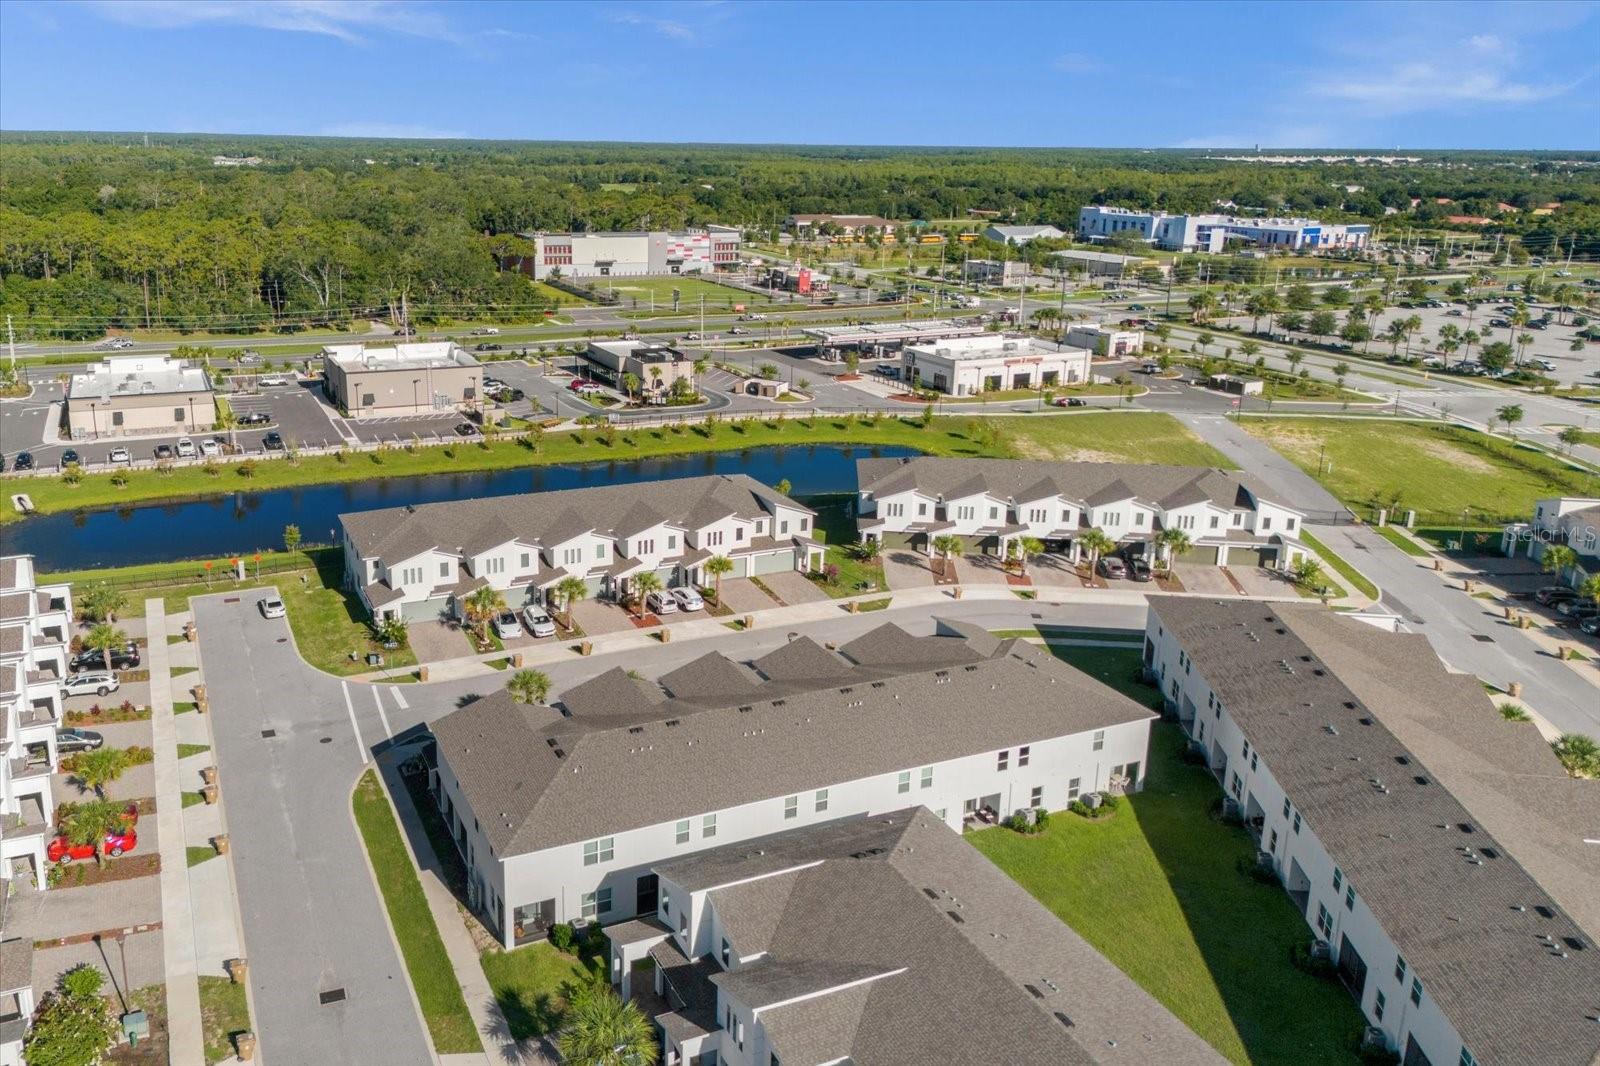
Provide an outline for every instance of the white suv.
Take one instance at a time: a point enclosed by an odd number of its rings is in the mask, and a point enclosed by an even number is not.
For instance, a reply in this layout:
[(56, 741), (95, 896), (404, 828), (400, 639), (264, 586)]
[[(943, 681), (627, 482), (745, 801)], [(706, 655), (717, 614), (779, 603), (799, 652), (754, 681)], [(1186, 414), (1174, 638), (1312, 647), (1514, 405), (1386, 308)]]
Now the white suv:
[(63, 694), (67, 696), (94, 694), (104, 696), (119, 689), (120, 683), (115, 674), (102, 672), (93, 672), (74, 675), (62, 681)]
[(197, 455), (196, 447), (191, 438), (183, 437), (176, 442), (175, 448), (177, 456), (181, 458), (193, 458)]
[(523, 610), (521, 619), (523, 625), (528, 633), (536, 638), (555, 636), (555, 628), (552, 620), (548, 614), (540, 608), (530, 605)]

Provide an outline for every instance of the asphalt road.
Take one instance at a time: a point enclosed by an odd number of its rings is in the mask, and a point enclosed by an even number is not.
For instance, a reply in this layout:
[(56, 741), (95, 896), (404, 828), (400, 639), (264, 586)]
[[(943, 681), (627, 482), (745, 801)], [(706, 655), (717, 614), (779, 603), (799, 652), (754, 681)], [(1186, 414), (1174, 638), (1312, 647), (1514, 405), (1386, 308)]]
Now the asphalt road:
[[(296, 653), (286, 622), (262, 619), (249, 592), (193, 600), (214, 719), (219, 771), (234, 858), (262, 1059), (273, 1064), (312, 1063), (329, 1066), (431, 1063), (431, 1052), (351, 815), (350, 795), (367, 761), (395, 754), (391, 740), (458, 707), (463, 700), (501, 688), (505, 674), (427, 685), (373, 685), (342, 682), (309, 667)], [(839, 642), (890, 620), (915, 632), (931, 632), (934, 616), (959, 617), (992, 628), (1022, 628), (1039, 621), (1122, 628), (1143, 627), (1143, 605), (1056, 607), (1036, 602), (968, 600), (735, 634), (561, 662), (547, 668), (556, 693), (619, 664), (653, 678), (713, 649), (746, 660), (785, 643), (792, 631)], [(319, 993), (343, 988), (345, 1000), (321, 1006)]]

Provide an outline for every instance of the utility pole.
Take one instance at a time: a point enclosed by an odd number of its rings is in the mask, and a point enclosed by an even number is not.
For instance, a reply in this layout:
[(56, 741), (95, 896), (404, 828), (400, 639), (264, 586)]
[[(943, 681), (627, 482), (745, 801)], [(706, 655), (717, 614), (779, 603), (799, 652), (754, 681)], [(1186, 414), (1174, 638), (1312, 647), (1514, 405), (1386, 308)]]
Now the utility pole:
[(15, 374), (15, 346), (14, 333), (12, 321), (12, 316), (8, 314), (6, 317), (7, 337), (9, 356), (10, 369), (13, 375)]

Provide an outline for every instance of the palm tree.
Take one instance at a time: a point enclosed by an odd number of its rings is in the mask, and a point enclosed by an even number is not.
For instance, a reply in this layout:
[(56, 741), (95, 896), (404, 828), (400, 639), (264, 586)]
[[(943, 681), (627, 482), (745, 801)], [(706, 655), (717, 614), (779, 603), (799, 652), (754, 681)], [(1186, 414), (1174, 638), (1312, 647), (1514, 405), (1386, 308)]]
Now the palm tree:
[(1200, 324), (1208, 319), (1216, 304), (1216, 297), (1208, 290), (1202, 290), (1190, 296), (1187, 302), (1191, 312), (1191, 321), (1196, 324)]
[(642, 618), (644, 613), (646, 597), (652, 593), (660, 591), (663, 587), (662, 579), (652, 571), (644, 571), (635, 577), (632, 582), (632, 590), (637, 603), (638, 616)]
[(734, 569), (734, 562), (726, 556), (718, 554), (708, 558), (702, 566), (705, 573), (712, 576), (714, 583), (714, 597), (720, 606), (720, 588), (723, 575), (731, 573)]
[(607, 984), (592, 981), (584, 983), (571, 997), (565, 1014), (565, 1025), (556, 1043), (562, 1060), (568, 1066), (652, 1066), (658, 1061), (659, 1043), (651, 1024), (634, 1004), (624, 1004)]
[(1027, 575), (1028, 560), (1042, 553), (1045, 548), (1044, 544), (1040, 539), (1029, 536), (1023, 536), (1011, 542), (1010, 551), (1020, 564), (1021, 572), (1023, 576)]
[(1568, 545), (1558, 544), (1550, 544), (1545, 547), (1540, 557), (1541, 568), (1545, 573), (1560, 574), (1576, 564), (1578, 559), (1576, 551)]
[(1461, 339), (1464, 346), (1463, 359), (1470, 359), (1473, 345), (1479, 343), (1482, 338), (1478, 331), (1472, 329), (1468, 329), (1462, 333)]
[(551, 689), (551, 680), (545, 673), (532, 669), (522, 669), (515, 672), (508, 681), (507, 690), (515, 701), (522, 704), (541, 704), (545, 702)]
[(876, 538), (867, 537), (860, 540), (855, 547), (855, 553), (860, 559), (869, 561), (877, 559), (881, 553), (881, 542)]
[(1407, 320), (1397, 318), (1390, 321), (1382, 333), (1383, 338), (1391, 343), (1391, 357), (1397, 357), (1400, 343), (1406, 340), (1409, 334), (1409, 330), (1406, 324)]
[(1088, 555), (1091, 571), (1095, 566), (1102, 555), (1115, 550), (1116, 542), (1103, 531), (1098, 528), (1092, 528), (1078, 537), (1078, 545), (1083, 552)]
[(1192, 545), (1192, 540), (1184, 530), (1174, 527), (1167, 527), (1157, 534), (1154, 542), (1161, 551), (1164, 563), (1169, 571), (1176, 556), (1186, 553)]
[(80, 596), (76, 597), (80, 613), (84, 619), (92, 622), (109, 621), (114, 622), (118, 611), (127, 603), (127, 597), (122, 591), (104, 582), (100, 582), (89, 586)]
[(107, 623), (99, 623), (92, 627), (83, 642), (85, 648), (102, 653), (106, 671), (112, 670), (111, 653), (115, 650), (125, 647), (129, 641), (125, 632)]
[(1569, 733), (1561, 736), (1551, 745), (1557, 757), (1570, 776), (1582, 778), (1600, 777), (1600, 746), (1591, 738), (1583, 734)]
[(124, 828), (127, 822), (126, 805), (115, 801), (109, 801), (102, 798), (93, 802), (71, 805), (70, 810), (62, 821), (62, 831), (68, 842), (73, 845), (93, 847), (97, 863), (103, 863), (106, 857), (103, 851), (104, 841), (107, 834)]
[(506, 609), (506, 604), (502, 594), (491, 586), (485, 585), (475, 590), (466, 597), (463, 609), (469, 624), (478, 630), (481, 640), (487, 640), (487, 626), (494, 617)]
[(569, 630), (573, 628), (572, 609), (575, 604), (589, 596), (588, 584), (581, 578), (573, 574), (561, 579), (554, 589), (555, 596), (561, 602), (565, 620), (565, 627)]
[(103, 747), (79, 754), (76, 759), (76, 765), (73, 773), (81, 791), (93, 791), (100, 800), (106, 800), (105, 788), (116, 781), (128, 767), (128, 755), (124, 749)]
[(1578, 591), (1580, 595), (1600, 604), (1600, 574), (1589, 575), (1579, 586)]
[(1520, 405), (1511, 404), (1500, 407), (1496, 411), (1496, 420), (1505, 423), (1508, 432), (1514, 436), (1513, 426), (1522, 420), (1524, 412)]

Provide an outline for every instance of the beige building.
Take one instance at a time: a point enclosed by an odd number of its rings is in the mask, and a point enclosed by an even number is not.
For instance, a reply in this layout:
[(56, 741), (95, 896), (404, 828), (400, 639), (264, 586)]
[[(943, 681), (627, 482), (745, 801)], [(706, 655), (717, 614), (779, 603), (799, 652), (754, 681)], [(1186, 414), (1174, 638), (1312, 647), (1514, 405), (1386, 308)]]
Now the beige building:
[(1065, 344), (1086, 348), (1099, 357), (1117, 358), (1137, 354), (1143, 350), (1144, 336), (1140, 329), (1123, 329), (1106, 325), (1090, 323), (1078, 323), (1070, 326), (1064, 338)]
[(640, 380), (639, 393), (647, 402), (665, 402), (679, 380), (685, 381), (687, 385), (678, 387), (680, 393), (686, 388), (692, 396), (694, 384), (694, 359), (673, 347), (659, 342), (624, 341), (590, 342), (584, 356), (600, 375), (619, 389), (625, 389), (624, 377), (630, 373)]
[(353, 418), (414, 415), (479, 409), (482, 402), (482, 368), (476, 359), (452, 342), (401, 343), (384, 348), (359, 344), (331, 345), (323, 348), (324, 389), (330, 401)]
[(76, 441), (98, 437), (198, 432), (216, 425), (216, 404), (206, 370), (163, 356), (127, 356), (110, 358), (71, 377), (66, 397), (70, 437)]

